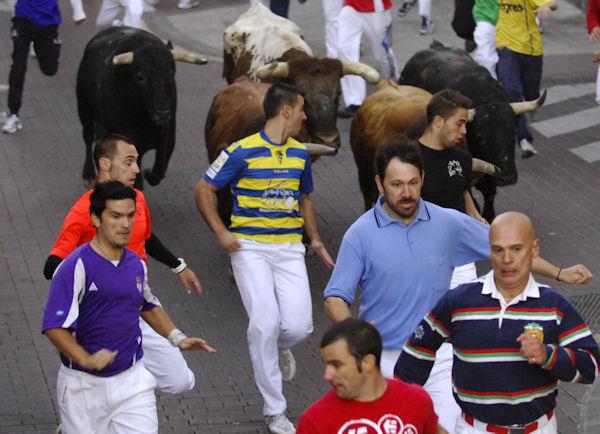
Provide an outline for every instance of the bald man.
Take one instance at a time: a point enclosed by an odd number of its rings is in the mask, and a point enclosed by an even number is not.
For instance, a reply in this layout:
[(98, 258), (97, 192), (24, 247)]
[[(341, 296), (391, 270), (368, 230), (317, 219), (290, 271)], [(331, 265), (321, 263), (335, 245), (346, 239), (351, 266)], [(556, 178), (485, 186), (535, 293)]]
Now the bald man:
[(454, 349), (453, 394), (464, 415), (457, 424), (456, 432), (470, 434), (492, 432), (542, 434), (553, 434), (558, 431), (553, 411), (556, 405), (557, 381), (593, 383), (596, 376), (600, 353), (587, 325), (569, 301), (556, 290), (536, 282), (531, 275), (532, 262), (539, 257), (540, 245), (530, 219), (522, 213), (510, 212), (497, 216), (490, 228), (490, 253), (493, 270), (479, 281), (462, 285), (447, 293), (425, 317), (403, 349), (395, 369), (395, 375), (406, 382), (425, 384), (433, 365), (436, 351), (443, 342), (451, 341)]

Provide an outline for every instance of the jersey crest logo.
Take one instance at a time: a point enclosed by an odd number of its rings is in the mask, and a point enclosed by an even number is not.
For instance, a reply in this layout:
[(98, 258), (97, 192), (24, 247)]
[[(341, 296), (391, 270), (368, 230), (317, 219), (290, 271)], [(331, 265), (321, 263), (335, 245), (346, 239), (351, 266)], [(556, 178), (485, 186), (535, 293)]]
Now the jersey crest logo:
[(422, 325), (419, 325), (416, 329), (414, 333), (414, 336), (415, 340), (420, 340), (423, 338), (424, 334), (424, 329)]
[(381, 417), (377, 423), (365, 418), (348, 421), (340, 427), (337, 434), (418, 434), (418, 431), (414, 425), (410, 424), (404, 424), (399, 416), (392, 414), (386, 414)]
[(458, 176), (463, 177), (463, 170), (461, 165), (459, 161), (457, 160), (450, 160), (448, 163), (448, 171), (449, 177)]
[(283, 155), (281, 151), (282, 150), (277, 150), (275, 153), (276, 156), (280, 164), (281, 164), (283, 159)]
[(136, 286), (139, 292), (141, 293), (143, 290), (143, 286), (142, 279), (138, 276), (136, 276)]
[(88, 292), (97, 291), (98, 291), (98, 289), (94, 282), (93, 281), (88, 290)]

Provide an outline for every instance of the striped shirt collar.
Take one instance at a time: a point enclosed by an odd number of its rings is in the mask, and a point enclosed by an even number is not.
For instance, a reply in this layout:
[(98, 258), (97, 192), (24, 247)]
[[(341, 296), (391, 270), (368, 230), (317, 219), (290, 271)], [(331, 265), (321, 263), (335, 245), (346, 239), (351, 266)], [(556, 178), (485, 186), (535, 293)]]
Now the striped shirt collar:
[(270, 144), (274, 146), (281, 146), (286, 143), (277, 143), (272, 141), (267, 135), (263, 127), (263, 129), (260, 130), (260, 137), (265, 141)]
[[(484, 277), (481, 294), (485, 295), (489, 295), (493, 298), (504, 302), (504, 298), (495, 285), (493, 269)], [(540, 298), (540, 294), (537, 282), (534, 279), (530, 272), (528, 283), (524, 290), (516, 297), (512, 300), (514, 303), (527, 300), (527, 298)]]

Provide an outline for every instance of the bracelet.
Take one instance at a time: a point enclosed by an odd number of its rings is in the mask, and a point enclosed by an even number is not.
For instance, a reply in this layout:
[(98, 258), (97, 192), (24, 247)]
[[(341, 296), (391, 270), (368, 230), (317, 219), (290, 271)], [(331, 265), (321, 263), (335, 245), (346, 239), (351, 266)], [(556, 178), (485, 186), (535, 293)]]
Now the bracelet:
[(556, 279), (559, 283), (560, 281), (559, 277), (561, 272), (562, 272), (562, 268), (560, 268), (558, 273), (557, 274)]
[(187, 336), (180, 330), (176, 328), (169, 333), (168, 338), (169, 342), (175, 347), (178, 347), (180, 342), (187, 338)]
[(182, 272), (187, 266), (187, 265), (183, 258), (179, 258), (177, 259), (181, 262), (180, 263), (177, 267), (173, 268), (171, 268), (171, 271), (176, 274), (178, 274)]

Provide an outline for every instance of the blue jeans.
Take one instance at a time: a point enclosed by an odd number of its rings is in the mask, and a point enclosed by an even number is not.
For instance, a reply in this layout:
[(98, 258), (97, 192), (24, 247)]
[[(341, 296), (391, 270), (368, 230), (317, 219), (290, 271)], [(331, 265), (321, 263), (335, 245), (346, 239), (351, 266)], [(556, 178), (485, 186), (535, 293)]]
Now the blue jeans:
[[(543, 66), (543, 56), (534, 56), (522, 54), (512, 51), (507, 48), (503, 48), (498, 51), (497, 77), (504, 89), (509, 95), (511, 102), (517, 102), (525, 100), (533, 100), (538, 98)], [(526, 139), (532, 142), (533, 138), (528, 126), (526, 115), (520, 115), (517, 119), (517, 132), (518, 140)]]
[(270, 3), (270, 9), (273, 13), (282, 17), (287, 18), (288, 16), (289, 4), (289, 0), (271, 0)]

